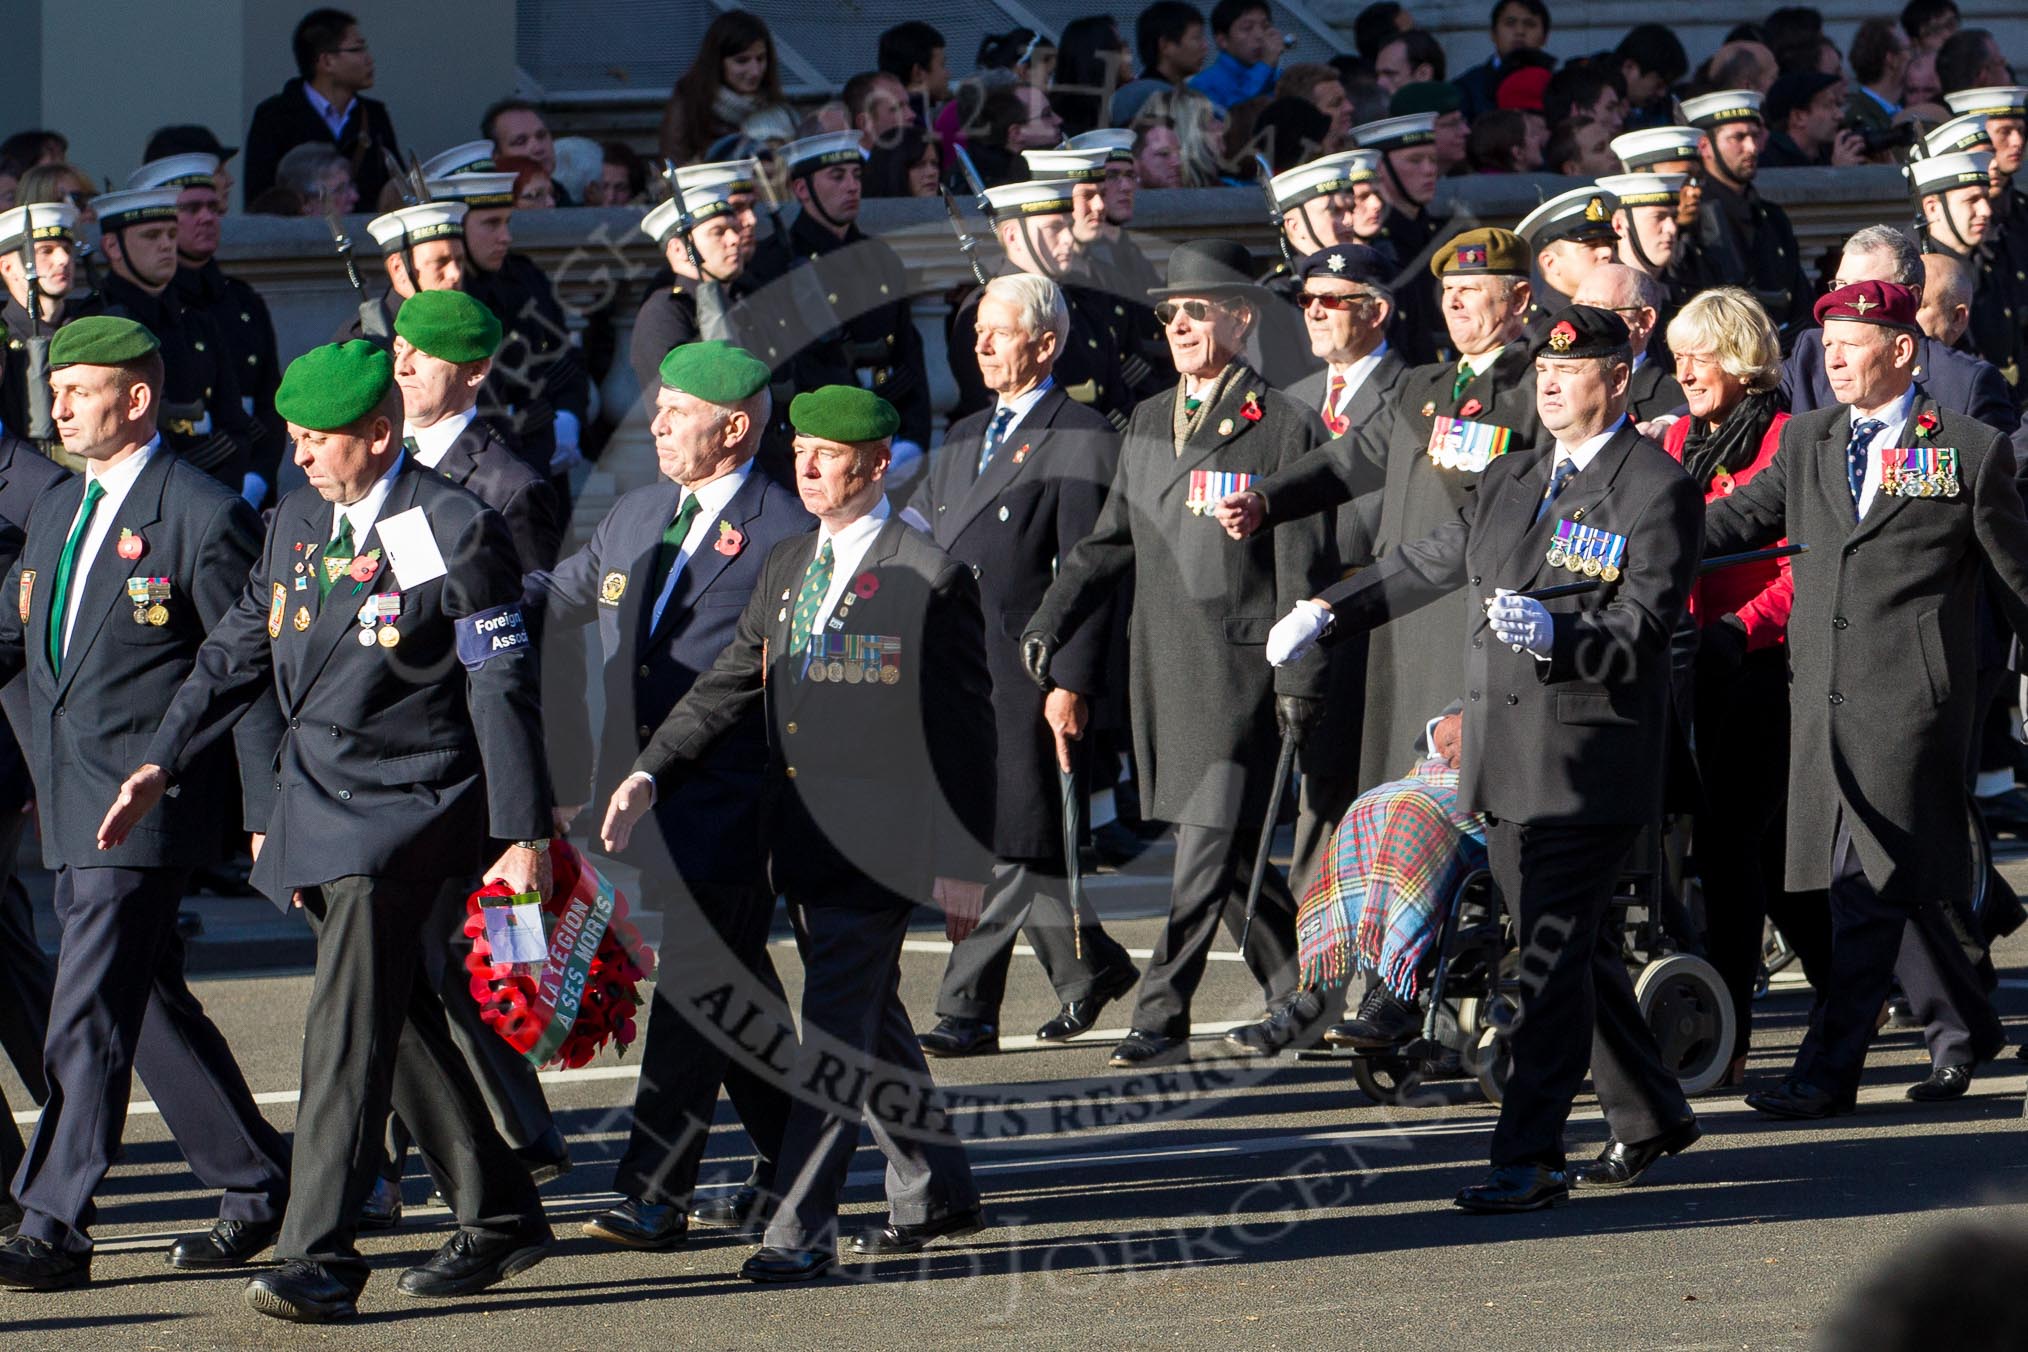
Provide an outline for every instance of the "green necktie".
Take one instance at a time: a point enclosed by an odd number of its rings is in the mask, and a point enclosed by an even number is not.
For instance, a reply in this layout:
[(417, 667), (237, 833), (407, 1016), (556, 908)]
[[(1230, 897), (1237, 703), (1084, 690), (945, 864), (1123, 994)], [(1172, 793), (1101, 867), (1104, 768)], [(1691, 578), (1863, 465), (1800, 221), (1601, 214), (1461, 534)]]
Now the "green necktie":
[(336, 532), (326, 547), (319, 561), (317, 576), (320, 607), (327, 598), (340, 572), (349, 567), (355, 548), (351, 519), (341, 510)]
[(50, 607), (48, 631), (48, 649), (52, 673), (59, 673), (71, 584), (79, 551), (98, 503), (106, 493), (99, 481), (95, 479), (88, 481), (81, 510), (64, 544), (56, 574)]
[(828, 538), (823, 540), (812, 562), (807, 569), (795, 605), (790, 646), (791, 654), (803, 653), (809, 645), (812, 628), (831, 584), (834, 562), (832, 545)]
[(1451, 400), (1454, 404), (1460, 399), (1465, 389), (1472, 379), (1474, 374), (1472, 368), (1461, 361), (1458, 371), (1454, 377)]
[(1201, 407), (1203, 402), (1200, 398), (1193, 396), (1186, 396), (1184, 400), (1184, 407), (1187, 415), (1195, 415)]
[(659, 596), (666, 586), (670, 572), (680, 557), (682, 546), (700, 509), (700, 500), (696, 493), (686, 491), (682, 503), (672, 521), (663, 532), (657, 549), (652, 576), (657, 588), (654, 595)]

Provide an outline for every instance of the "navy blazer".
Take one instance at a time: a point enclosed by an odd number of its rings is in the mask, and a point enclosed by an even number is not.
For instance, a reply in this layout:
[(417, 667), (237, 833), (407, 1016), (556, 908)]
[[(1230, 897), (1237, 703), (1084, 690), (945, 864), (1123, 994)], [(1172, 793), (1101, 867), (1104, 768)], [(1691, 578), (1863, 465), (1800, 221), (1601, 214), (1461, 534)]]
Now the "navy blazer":
[[(0, 522), (17, 528), (8, 547), (0, 553), (0, 574), (12, 568), (20, 548), (31, 509), (44, 493), (71, 476), (68, 471), (24, 440), (0, 432)], [(0, 688), (0, 708), (4, 708), (7, 722), (0, 725), (0, 816), (20, 811), (34, 796), (34, 787), (16, 736), (29, 726), (25, 682), (17, 679)]]
[[(669, 712), (726, 647), (774, 545), (812, 530), (814, 523), (797, 495), (755, 468), (728, 503), (710, 543), (690, 558), (658, 623), (651, 618), (662, 580), (653, 573), (662, 532), (675, 517), (681, 489), (666, 479), (624, 494), (594, 530), (590, 541), (551, 570), (531, 571), (524, 581), (524, 604), (549, 645), (561, 645), (574, 630), (596, 623), (605, 716), (598, 734), (573, 746), (552, 739), (552, 765), (561, 802), (603, 804)], [(759, 811), (767, 741), (758, 711), (726, 734), (688, 773), (659, 786), (656, 813), (660, 832), (637, 831), (632, 852), (642, 867), (673, 867), (690, 882), (749, 883), (765, 877)], [(551, 685), (549, 700), (551, 723), (569, 715), (558, 704), (570, 694)]]
[[(1922, 337), (1919, 341), (1914, 377), (1941, 409), (1966, 415), (2014, 439), (2021, 426), (2021, 416), (1998, 369), (1983, 359)], [(1782, 384), (1794, 415), (1818, 409), (1841, 407), (1832, 390), (1825, 370), (1821, 327), (1798, 333), (1793, 350), (1784, 365)]]

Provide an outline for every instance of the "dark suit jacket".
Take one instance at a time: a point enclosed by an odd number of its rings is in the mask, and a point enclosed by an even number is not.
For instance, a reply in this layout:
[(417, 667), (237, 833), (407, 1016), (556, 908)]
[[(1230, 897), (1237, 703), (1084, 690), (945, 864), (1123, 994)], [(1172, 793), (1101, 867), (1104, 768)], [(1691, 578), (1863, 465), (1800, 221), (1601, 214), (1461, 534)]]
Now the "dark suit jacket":
[(830, 369), (806, 369), (803, 376), (819, 384), (860, 384), (860, 371), (870, 372), (870, 388), (894, 405), (902, 420), (896, 436), (928, 449), (933, 413), (923, 342), (911, 316), (907, 275), (901, 261), (887, 242), (862, 234), (854, 223), (841, 239), (804, 212), (788, 228), (788, 243), (798, 256), (797, 266), (808, 267), (840, 324), (842, 341), (818, 345), (810, 354), (814, 364), (830, 365)]
[(1670, 370), (1668, 361), (1651, 356), (1631, 375), (1628, 392), (1628, 415), (1634, 422), (1645, 422), (1684, 405), (1684, 394)]
[[(552, 762), (559, 795), (564, 801), (603, 804), (671, 710), (734, 638), (735, 627), (775, 544), (807, 534), (813, 523), (797, 495), (755, 468), (729, 502), (721, 519), (742, 537), (735, 551), (704, 547), (688, 561), (658, 624), (651, 619), (664, 579), (653, 572), (661, 535), (677, 513), (680, 486), (663, 479), (620, 497), (584, 546), (549, 571), (530, 573), (524, 603), (543, 618), (542, 639), (559, 653), (577, 641), (577, 630), (596, 623), (605, 717), (598, 736), (570, 745), (551, 738)], [(764, 879), (765, 843), (761, 836), (760, 799), (766, 780), (766, 731), (759, 707), (732, 725), (679, 776), (659, 786), (656, 807), (659, 841), (637, 834), (633, 852), (645, 867), (674, 868), (688, 881), (751, 885)], [(550, 684), (544, 698), (553, 722), (569, 692)]]
[(335, 138), (325, 120), (309, 102), (300, 77), (288, 79), (281, 91), (260, 102), (253, 113), (241, 159), (243, 205), (249, 207), (274, 184), (277, 165), (286, 151), (310, 141), (332, 144), (350, 160), (362, 210), (373, 211), (388, 178), (383, 150), (399, 155), (401, 150), (386, 106), (378, 100), (356, 95), (339, 138)]
[[(1457, 633), (1466, 677), (1460, 797), (1466, 809), (1521, 823), (1646, 823), (1661, 811), (1662, 763), (1671, 722), (1669, 641), (1686, 608), (1702, 544), (1703, 496), (1674, 459), (1628, 424), (1622, 426), (1538, 519), (1554, 448), (1505, 455), (1491, 462), (1460, 518), (1393, 552), (1370, 569), (1324, 592), (1341, 629), (1355, 631), (1385, 622), (1462, 588), (1475, 611), (1500, 588), (1523, 591), (1569, 582), (1573, 575), (1545, 559), (1559, 522), (1568, 519), (1627, 537), (1622, 577), (1592, 593), (1548, 601), (1555, 633), (1548, 662), (1496, 641), (1480, 616)], [(1425, 693), (1426, 716), (1443, 704), (1447, 691), (1433, 687)]]
[[(1271, 475), (1309, 454), (1323, 436), (1318, 417), (1267, 386), (1257, 373), (1236, 363), (1220, 397), (1202, 410), (1179, 456), (1173, 432), (1177, 388), (1137, 405), (1121, 445), (1118, 471), (1093, 533), (1072, 550), (1028, 628), (1061, 645), (1097, 614), (1129, 574), (1136, 589), (1130, 628), (1130, 688), (1134, 749), (1146, 815), (1155, 820), (1222, 827), (1260, 818), (1278, 745), (1272, 698), (1278, 693), (1320, 699), (1327, 691), (1327, 670), (1321, 654), (1277, 672), (1262, 656), (1269, 631), (1279, 616), (1338, 576), (1328, 521), (1319, 517), (1234, 543), (1208, 513), (1189, 508), (1193, 472)], [(1259, 411), (1258, 421), (1244, 415), (1249, 400)]]
[[(982, 476), (976, 474), (978, 455), (994, 412), (988, 407), (953, 424), (910, 503), (928, 524), (939, 547), (971, 570), (979, 585), (998, 736), (998, 783), (994, 853), (1005, 859), (1060, 859), (1062, 854), (1061, 790), (1052, 737), (1043, 721), (1043, 694), (1023, 670), (1019, 640), (1070, 549), (1092, 531), (1117, 465), (1118, 440), (1109, 422), (1054, 387), (1013, 428)], [(1088, 697), (1104, 690), (1111, 625), (1105, 617), (1084, 626), (1051, 662), (1055, 683)]]
[[(143, 758), (179, 775), (266, 690), (276, 693), (285, 722), (269, 755), (276, 803), (253, 881), (281, 907), (287, 907), (291, 890), (350, 876), (446, 881), (477, 873), (502, 841), (549, 836), (552, 798), (542, 752), (535, 649), (514, 639), (522, 584), (507, 526), (482, 500), (409, 460), (404, 462), (367, 538), (356, 542), (362, 554), (376, 547), (381, 523), (411, 508), (421, 509), (448, 570), (444, 576), (402, 589), (384, 556), (371, 580), (359, 585), (342, 576), (321, 608), (310, 576), (333, 529), (333, 507), (305, 485), (277, 507), (263, 551), (236, 604), (214, 627)], [(357, 615), (371, 595), (400, 590), (399, 646), (359, 645)], [(456, 631), (461, 625), (487, 655), (475, 665), (461, 662)]]
[(486, 304), (500, 320), (505, 334), (479, 398), (480, 415), (500, 428), (506, 441), (537, 470), (546, 475), (557, 446), (556, 413), (568, 412), (583, 426), (588, 416), (590, 380), (582, 352), (570, 339), (565, 314), (549, 279), (537, 264), (520, 254), (509, 253), (498, 272), (483, 272), (467, 259), (463, 288)]
[(548, 477), (532, 468), (481, 418), (474, 418), (456, 438), (435, 468), (437, 472), (477, 496), (506, 520), (522, 572), (549, 567), (556, 559), (566, 528), (562, 506)]
[[(1070, 316), (1070, 328), (1053, 368), (1054, 379), (1072, 399), (1107, 416), (1120, 429), (1137, 401), (1122, 372), (1109, 298), (1085, 285), (1060, 280)], [(949, 413), (953, 420), (992, 406), (995, 398), (980, 374), (975, 347), (976, 311), (985, 288), (976, 286), (952, 312), (947, 327), (947, 358), (958, 395)], [(1003, 263), (1000, 272), (1014, 270)]]
[[(261, 831), (271, 799), (256, 723), (247, 723), (238, 774), (229, 755), (193, 760), (177, 788), (116, 850), (98, 851), (96, 830), (126, 777), (145, 761), (155, 727), (191, 669), (207, 634), (222, 621), (244, 588), (247, 571), (258, 551), (259, 521), (240, 498), (159, 445), (124, 500), (88, 570), (60, 675), (49, 668), (48, 635), (60, 556), (84, 493), (84, 480), (76, 477), (44, 494), (31, 512), (28, 542), (5, 584), (9, 604), (0, 608), (0, 679), (25, 674), (29, 760), (39, 792), (45, 861), (51, 866), (175, 867), (208, 864), (218, 855), (220, 804), (242, 799), (247, 830)], [(166, 624), (136, 623), (129, 577), (167, 578)], [(131, 562), (117, 553), (123, 529), (140, 538), (143, 554)]]
[(2018, 632), (2028, 632), (2028, 527), (2007, 442), (1993, 428), (1946, 409), (1919, 387), (1911, 418), (1935, 411), (1939, 423), (1928, 444), (1957, 451), (1957, 493), (1929, 498), (1878, 496), (1863, 520), (1855, 522), (1845, 460), (1852, 415), (1843, 405), (1798, 414), (1784, 427), (1780, 450), (1765, 470), (1709, 509), (1706, 548), (1714, 554), (1754, 548), (1787, 536), (1811, 547), (1793, 560), (1794, 601), (1787, 632), (1793, 691), (1787, 882), (1792, 891), (1822, 888), (1830, 881), (1835, 824), (1842, 808), (1866, 875), (1883, 896), (1915, 904), (1964, 895), (1968, 885), (1962, 794), (1968, 747), (1984, 711), (1977, 698), (1975, 647), (1981, 574)]
[[(13, 435), (0, 435), (0, 523), (14, 528), (8, 548), (0, 551), (0, 574), (12, 568), (19, 553), (30, 511), (43, 494), (69, 477), (69, 473), (29, 443)], [(0, 725), (0, 814), (17, 812), (34, 797), (33, 781), (16, 736), (30, 725), (25, 681), (17, 679), (0, 688), (0, 708), (4, 708), (7, 722)]]
[(272, 405), (281, 375), (276, 336), (267, 306), (255, 288), (244, 280), (226, 275), (214, 258), (196, 268), (179, 266), (171, 286), (186, 310), (202, 313), (216, 330), (230, 356), (241, 401), (259, 434), (252, 439), (248, 468), (264, 477), (272, 492), (282, 457), (290, 451), (285, 424)]
[(766, 831), (774, 886), (793, 894), (857, 904), (927, 902), (935, 876), (983, 882), (991, 873), (995, 737), (977, 586), (970, 569), (949, 559), (929, 538), (894, 516), (872, 541), (846, 594), (857, 601), (835, 616), (825, 638), (882, 642), (880, 679), (868, 679), (871, 660), (832, 661), (823, 681), (809, 679), (804, 655), (790, 652), (793, 602), (819, 544), (814, 531), (776, 545), (729, 644), (663, 722), (634, 766), (663, 781), (694, 763), (756, 706), (765, 704), (769, 741)]
[[(1914, 377), (1941, 408), (1973, 418), (2012, 438), (2021, 425), (2020, 415), (1998, 370), (1987, 361), (1923, 337), (1919, 339)], [(1781, 384), (1793, 414), (1840, 406), (1825, 372), (1822, 330), (1814, 327), (1799, 334), (1783, 369)]]

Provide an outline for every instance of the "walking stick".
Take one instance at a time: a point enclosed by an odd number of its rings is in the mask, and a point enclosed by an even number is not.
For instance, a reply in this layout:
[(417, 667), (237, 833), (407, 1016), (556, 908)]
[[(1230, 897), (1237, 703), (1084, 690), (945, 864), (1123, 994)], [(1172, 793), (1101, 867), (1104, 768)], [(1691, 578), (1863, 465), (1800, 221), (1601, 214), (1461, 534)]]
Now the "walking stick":
[(1271, 786), (1266, 818), (1254, 862), (1248, 889), (1244, 921), (1239, 945), (1240, 955), (1245, 956), (1251, 927), (1270, 860), (1272, 838), (1287, 780), (1291, 772), (1297, 748), (1294, 732), (1286, 732), (1282, 735), (1279, 755)]
[(1083, 811), (1082, 796), (1079, 792), (1075, 772), (1059, 769), (1061, 792), (1061, 823), (1063, 835), (1075, 957), (1082, 961), (1081, 939), (1083, 899), (1080, 847)]

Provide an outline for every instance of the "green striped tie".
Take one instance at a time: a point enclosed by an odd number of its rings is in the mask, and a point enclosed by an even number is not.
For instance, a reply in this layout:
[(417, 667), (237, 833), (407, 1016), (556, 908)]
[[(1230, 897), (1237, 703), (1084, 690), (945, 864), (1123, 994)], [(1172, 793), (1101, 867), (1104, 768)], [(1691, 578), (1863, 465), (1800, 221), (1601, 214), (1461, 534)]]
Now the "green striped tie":
[(338, 528), (319, 560), (317, 577), (320, 606), (327, 598), (340, 572), (349, 567), (355, 547), (352, 525), (348, 515), (340, 511)]
[(48, 633), (48, 650), (52, 672), (59, 674), (70, 589), (78, 554), (98, 503), (106, 493), (100, 482), (95, 479), (88, 482), (79, 514), (64, 544), (56, 574), (50, 607)]
[(701, 505), (696, 493), (686, 492), (682, 503), (670, 525), (665, 528), (658, 546), (653, 569), (653, 578), (657, 587), (656, 596), (666, 586), (669, 574), (681, 555), (682, 547)]
[(807, 570), (794, 609), (790, 649), (792, 654), (803, 653), (809, 645), (811, 632), (831, 583), (834, 565), (833, 549), (829, 539), (824, 539)]
[(1460, 399), (1465, 389), (1472, 379), (1474, 374), (1470, 366), (1461, 361), (1459, 368), (1454, 378), (1451, 400), (1454, 403)]

